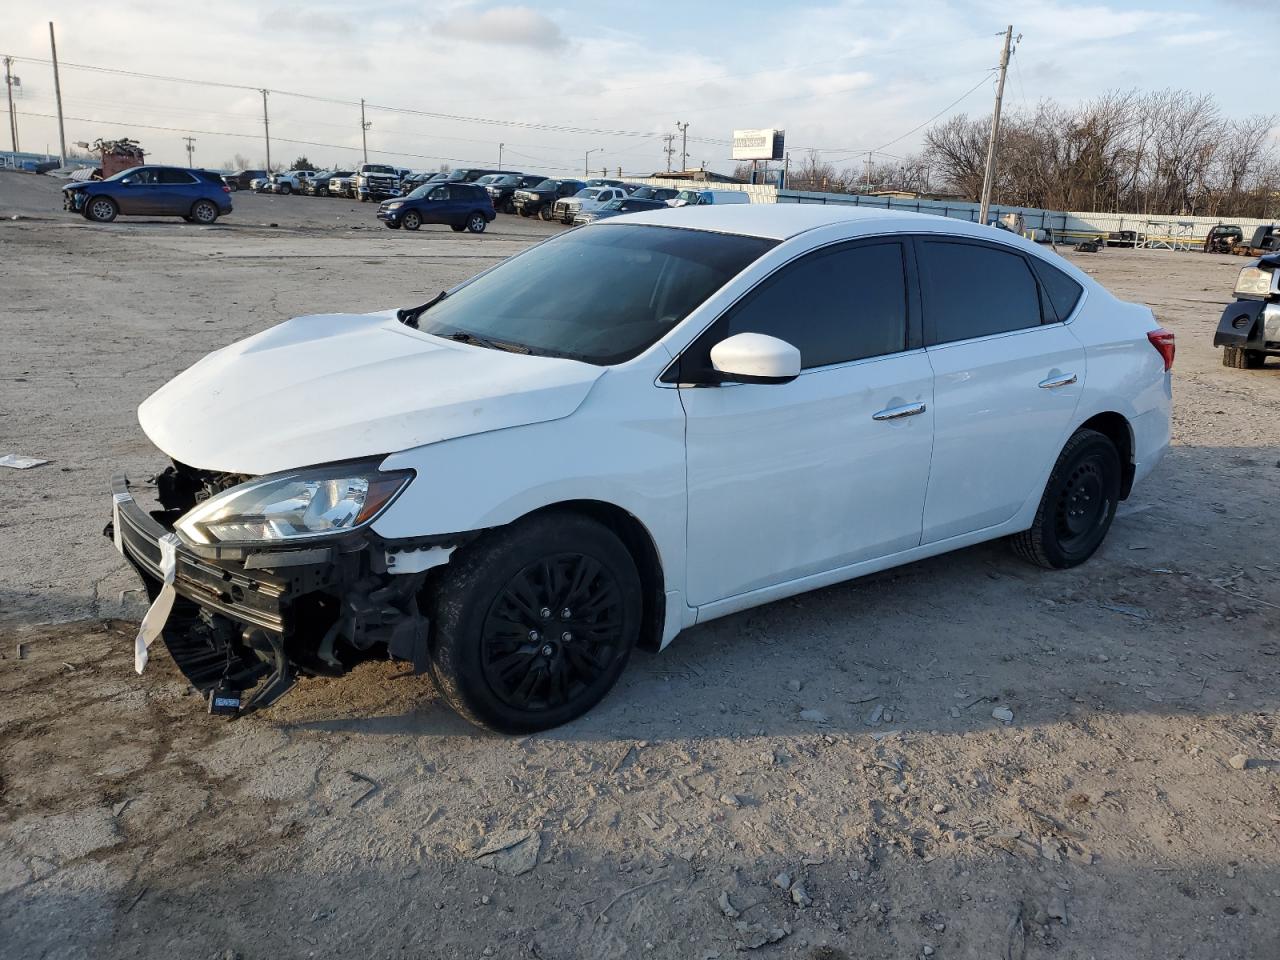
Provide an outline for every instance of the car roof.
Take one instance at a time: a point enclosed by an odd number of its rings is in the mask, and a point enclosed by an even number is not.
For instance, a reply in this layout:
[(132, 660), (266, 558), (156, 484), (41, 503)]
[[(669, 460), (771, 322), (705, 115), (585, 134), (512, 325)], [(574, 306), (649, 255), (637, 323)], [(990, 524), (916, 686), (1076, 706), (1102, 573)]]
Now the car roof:
[(945, 221), (950, 232), (988, 237), (992, 230), (970, 222), (927, 214), (841, 204), (770, 203), (697, 206), (676, 208), (650, 214), (640, 213), (633, 215), (629, 222), (698, 229), (778, 240), (785, 240), (811, 230), (840, 223), (859, 224), (875, 222), (876, 231), (905, 231), (936, 226), (939, 221)]

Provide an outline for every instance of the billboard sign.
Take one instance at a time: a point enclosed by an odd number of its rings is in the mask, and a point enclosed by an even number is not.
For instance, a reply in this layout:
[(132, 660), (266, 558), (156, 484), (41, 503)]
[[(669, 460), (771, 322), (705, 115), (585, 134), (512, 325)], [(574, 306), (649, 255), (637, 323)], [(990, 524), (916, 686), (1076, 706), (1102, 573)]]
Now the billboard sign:
[(755, 129), (733, 130), (732, 160), (783, 160), (785, 133), (782, 129), (769, 129)]

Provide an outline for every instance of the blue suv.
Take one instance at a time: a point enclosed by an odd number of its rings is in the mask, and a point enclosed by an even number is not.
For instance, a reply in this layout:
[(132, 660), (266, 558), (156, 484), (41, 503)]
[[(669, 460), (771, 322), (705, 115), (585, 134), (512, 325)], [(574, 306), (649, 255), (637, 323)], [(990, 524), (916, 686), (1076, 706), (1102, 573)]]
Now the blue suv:
[(449, 224), (455, 232), (469, 231), (480, 234), (496, 216), (491, 198), (484, 186), (472, 183), (447, 183), (429, 183), (418, 187), (406, 197), (385, 201), (380, 205), (377, 216), (388, 228), (416, 230), (424, 223)]
[(63, 187), (64, 209), (79, 213), (90, 220), (103, 223), (111, 222), (117, 215), (178, 216), (189, 222), (212, 225), (220, 216), (232, 212), (230, 190), (218, 173), (207, 170), (160, 166), (140, 166), (127, 169), (105, 180), (70, 183)]

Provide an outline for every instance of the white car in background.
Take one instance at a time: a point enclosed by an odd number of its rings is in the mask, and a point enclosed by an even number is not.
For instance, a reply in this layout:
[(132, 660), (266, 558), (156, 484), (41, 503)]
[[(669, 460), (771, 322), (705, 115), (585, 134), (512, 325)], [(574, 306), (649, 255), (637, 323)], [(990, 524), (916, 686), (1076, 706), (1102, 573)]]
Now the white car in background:
[(269, 187), (270, 192), (286, 195), (294, 193), (301, 193), (304, 183), (315, 175), (316, 171), (308, 169), (296, 169), (272, 175)]
[(251, 192), (256, 193), (266, 192), (270, 188), (271, 182), (271, 175), (254, 178), (249, 181), (249, 188)]
[(625, 199), (630, 193), (622, 186), (596, 186), (583, 188), (571, 197), (556, 201), (553, 208), (553, 216), (565, 224), (572, 224), (576, 215), (598, 211), (606, 204), (614, 200)]
[[(156, 478), (159, 510), (117, 477), (109, 532), (157, 597), (136, 646), (140, 666), (171, 605), (182, 614), (166, 639), (180, 666), (193, 648), (204, 665), (187, 671), (215, 708), (237, 713), (280, 693), (296, 671), (341, 671), (376, 647), (432, 673), (444, 698), (471, 721), (502, 731), (540, 730), (575, 719), (610, 691), (636, 645), (658, 650), (694, 623), (1003, 536), (1031, 563), (1060, 570), (1085, 562), (1103, 542), (1119, 504), (1156, 466), (1170, 442), (1172, 340), (1145, 306), (1120, 301), (1076, 267), (1014, 234), (951, 219), (854, 207), (778, 204), (641, 213), (576, 229), (534, 246), (415, 308), (371, 314), (301, 316), (211, 354), (155, 392), (138, 410), (142, 430), (173, 464)], [(272, 676), (252, 692), (225, 686), (264, 660)]]
[(681, 189), (676, 196), (666, 201), (668, 205), (673, 207), (733, 204), (741, 204), (750, 203), (750, 197), (746, 192), (737, 190), (713, 190)]

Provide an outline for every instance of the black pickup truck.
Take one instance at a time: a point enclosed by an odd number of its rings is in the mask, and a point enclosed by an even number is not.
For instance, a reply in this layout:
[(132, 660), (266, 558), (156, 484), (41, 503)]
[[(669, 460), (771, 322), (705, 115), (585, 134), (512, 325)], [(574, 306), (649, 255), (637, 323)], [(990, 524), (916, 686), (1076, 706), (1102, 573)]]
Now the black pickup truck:
[(557, 200), (572, 196), (585, 187), (584, 182), (576, 179), (553, 179), (549, 178), (542, 181), (535, 186), (516, 190), (513, 195), (513, 205), (520, 215), (526, 217), (537, 215), (546, 222), (553, 218), (553, 205)]
[(536, 174), (510, 173), (501, 176), (485, 185), (496, 210), (509, 214), (515, 214), (514, 194), (518, 190), (531, 190), (547, 179), (544, 175)]

